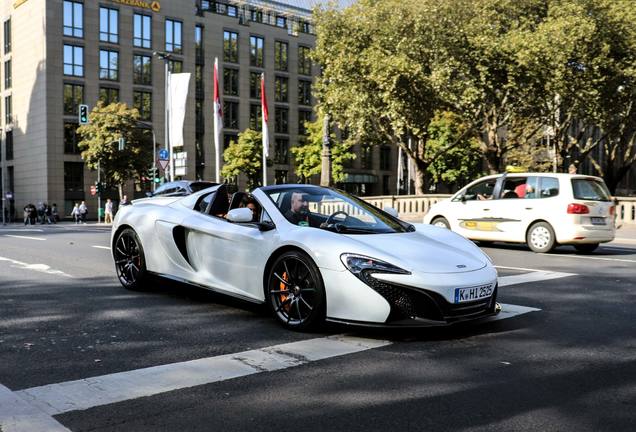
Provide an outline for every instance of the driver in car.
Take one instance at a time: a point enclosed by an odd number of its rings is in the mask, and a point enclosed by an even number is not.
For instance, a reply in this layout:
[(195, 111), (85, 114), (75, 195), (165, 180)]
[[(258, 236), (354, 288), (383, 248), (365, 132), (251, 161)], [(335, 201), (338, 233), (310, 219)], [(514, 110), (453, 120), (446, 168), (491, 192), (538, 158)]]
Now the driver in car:
[(285, 213), (285, 217), (292, 223), (299, 226), (309, 226), (309, 218), (308, 201), (306, 195), (300, 192), (292, 192), (291, 203), (291, 208)]

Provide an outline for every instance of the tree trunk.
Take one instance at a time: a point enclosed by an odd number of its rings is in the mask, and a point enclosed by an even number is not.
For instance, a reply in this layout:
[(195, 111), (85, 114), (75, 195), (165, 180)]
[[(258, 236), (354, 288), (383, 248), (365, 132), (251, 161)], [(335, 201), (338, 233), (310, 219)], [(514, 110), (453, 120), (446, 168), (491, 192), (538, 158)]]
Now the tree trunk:
[(426, 185), (425, 183), (426, 173), (428, 166), (424, 161), (418, 159), (414, 159), (414, 165), (415, 171), (414, 175), (415, 179), (415, 195), (422, 195), (426, 194)]
[(123, 184), (119, 183), (121, 184), (118, 184), (118, 189), (120, 202), (123, 198)]
[(486, 130), (481, 135), (481, 146), (484, 157), (485, 158), (489, 174), (496, 174), (502, 171), (502, 157), (499, 145), (499, 139), (497, 133), (497, 128), (495, 124), (491, 123), (487, 123), (485, 126)]

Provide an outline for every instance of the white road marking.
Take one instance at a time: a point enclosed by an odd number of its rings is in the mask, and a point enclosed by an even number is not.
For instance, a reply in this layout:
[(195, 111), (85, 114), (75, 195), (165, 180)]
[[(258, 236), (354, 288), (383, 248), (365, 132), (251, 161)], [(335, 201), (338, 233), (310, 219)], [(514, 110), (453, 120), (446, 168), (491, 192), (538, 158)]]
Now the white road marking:
[(593, 256), (573, 255), (554, 255), (563, 258), (567, 258), (582, 259), (593, 260), (612, 261), (617, 262), (636, 263), (636, 260), (625, 259), (617, 258), (609, 258), (597, 256)]
[(516, 305), (506, 304), (501, 304), (502, 309), (500, 313), (494, 316), (487, 318), (483, 320), (485, 322), (496, 321), (510, 318), (531, 312), (539, 311), (542, 309), (535, 308)]
[(0, 261), (5, 261), (11, 263), (14, 267), (23, 268), (21, 269), (31, 270), (44, 273), (53, 275), (57, 275), (72, 278), (74, 277), (62, 271), (53, 269), (49, 266), (45, 264), (30, 264), (23, 262), (0, 256)]
[[(576, 274), (570, 273), (547, 271), (537, 270), (533, 270), (529, 273), (526, 273), (515, 275), (502, 276), (498, 278), (499, 287), (515, 285), (525, 283), (556, 279), (572, 276), (576, 276)], [(528, 270), (528, 269), (509, 267), (497, 267), (500, 268), (524, 270)]]
[(102, 249), (110, 250), (112, 248), (105, 246), (94, 245), (91, 247), (95, 248)]
[(41, 229), (32, 229), (24, 228), (26, 229), (18, 228), (16, 229), (12, 228), (0, 228), (0, 231), (3, 232), (42, 232), (45, 230)]
[(162, 393), (226, 380), (249, 375), (289, 368), (328, 358), (346, 355), (389, 345), (390, 341), (368, 339), (342, 335), (337, 335), (272, 346), (260, 349), (146, 368), (57, 384), (41, 386), (15, 392), (23, 400), (49, 415), (55, 415), (76, 410), (84, 410), (89, 408)]
[(0, 430), (3, 432), (19, 432), (36, 431), (59, 432), (70, 432), (70, 431), (48, 415), (26, 401), (4, 386), (0, 385)]
[(47, 240), (45, 238), (35, 237), (23, 236), (19, 235), (15, 235), (5, 234), (5, 237), (9, 237), (23, 239), (34, 240), (43, 241)]

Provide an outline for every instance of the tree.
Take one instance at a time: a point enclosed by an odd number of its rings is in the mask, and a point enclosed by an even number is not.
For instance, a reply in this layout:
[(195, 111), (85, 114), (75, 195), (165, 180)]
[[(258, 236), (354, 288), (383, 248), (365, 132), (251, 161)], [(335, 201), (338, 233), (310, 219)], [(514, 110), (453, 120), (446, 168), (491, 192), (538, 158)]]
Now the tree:
[[(290, 151), (293, 155), (296, 167), (296, 172), (304, 181), (313, 175), (320, 174), (321, 170), (321, 164), (324, 114), (319, 113), (315, 121), (311, 121), (305, 122), (305, 127), (307, 131), (307, 136), (304, 142), (297, 146), (292, 147)], [(346, 161), (355, 159), (355, 155), (350, 151), (351, 143), (348, 141), (337, 141), (334, 133), (330, 133), (333, 181), (337, 183), (343, 181), (345, 177), (344, 168)]]
[[(128, 180), (140, 177), (152, 165), (152, 146), (146, 130), (139, 129), (138, 124), (139, 114), (136, 108), (130, 109), (123, 103), (113, 103), (107, 106), (100, 102), (93, 109), (89, 116), (89, 124), (80, 126), (77, 130), (82, 139), (78, 144), (82, 157), (89, 168), (94, 170), (100, 167), (102, 183), (119, 187), (120, 200), (123, 196), (123, 186)], [(117, 142), (124, 137), (125, 145), (123, 150), (119, 150)]]
[(237, 178), (240, 174), (244, 174), (247, 178), (249, 190), (260, 184), (260, 176), (262, 165), (262, 133), (251, 129), (247, 129), (238, 135), (238, 141), (231, 141), (229, 147), (223, 152), (224, 164), (221, 171), (221, 175), (225, 178)]

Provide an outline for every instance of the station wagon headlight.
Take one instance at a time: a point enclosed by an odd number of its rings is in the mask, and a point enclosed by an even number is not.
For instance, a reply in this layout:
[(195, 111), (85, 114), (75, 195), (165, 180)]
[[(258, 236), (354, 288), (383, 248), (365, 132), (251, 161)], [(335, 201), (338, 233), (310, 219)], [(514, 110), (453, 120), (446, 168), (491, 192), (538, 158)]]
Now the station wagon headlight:
[(367, 277), (373, 273), (407, 274), (411, 274), (410, 272), (386, 262), (366, 256), (345, 253), (341, 255), (341, 260), (346, 268), (357, 277), (366, 283), (368, 281)]

